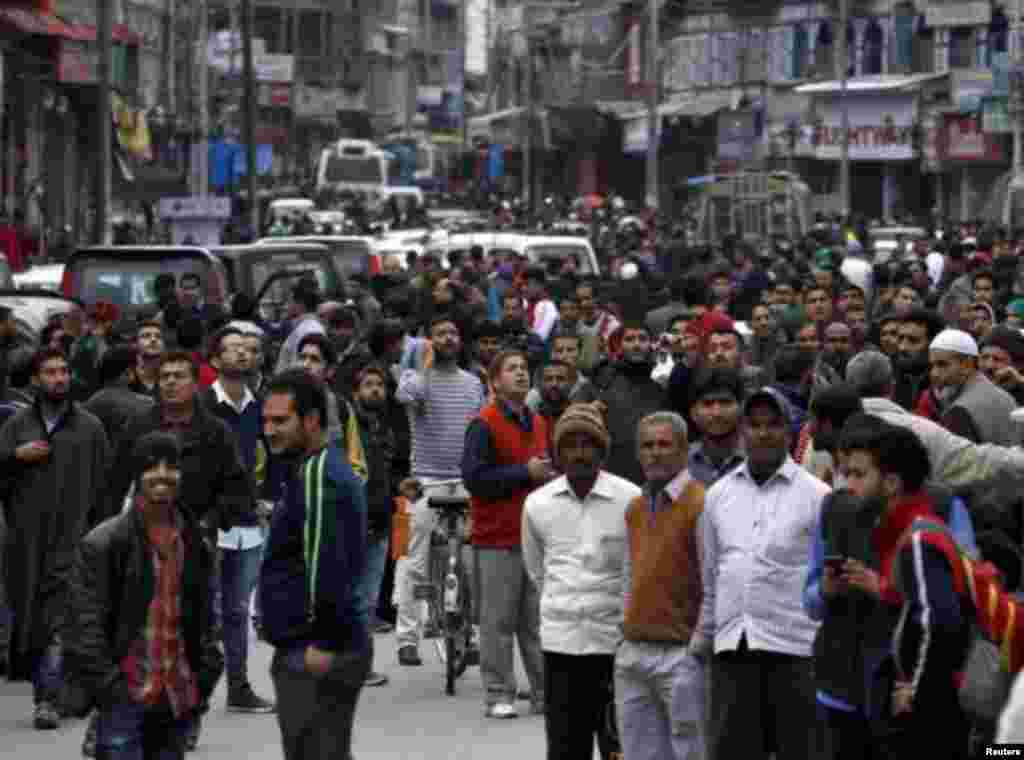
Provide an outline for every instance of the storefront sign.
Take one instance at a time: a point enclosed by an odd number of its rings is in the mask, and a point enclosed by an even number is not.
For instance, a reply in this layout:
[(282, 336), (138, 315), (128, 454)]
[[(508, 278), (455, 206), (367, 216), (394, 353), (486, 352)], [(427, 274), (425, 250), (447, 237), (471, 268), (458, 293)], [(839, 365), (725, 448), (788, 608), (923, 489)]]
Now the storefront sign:
[(191, 196), (171, 198), (162, 198), (159, 202), (159, 218), (171, 220), (192, 219), (225, 219), (231, 217), (231, 198), (224, 196)]
[(951, 89), (954, 101), (962, 113), (976, 113), (981, 109), (981, 99), (992, 94), (994, 79), (993, 71), (988, 69), (968, 69), (950, 71), (951, 81)]
[(1004, 160), (1003, 144), (999, 136), (984, 132), (982, 120), (974, 115), (944, 114), (944, 159), (951, 161), (983, 161), (1000, 162)]
[(277, 83), (259, 82), (257, 89), (257, 97), (259, 106), (280, 107), (289, 108), (292, 103), (292, 85), (284, 83)]
[(963, 27), (986, 26), (991, 22), (992, 4), (987, 0), (972, 0), (965, 2), (955, 2), (948, 0), (937, 2), (933, 1), (925, 7), (925, 22), (928, 28), (945, 27)]
[[(848, 139), (850, 159), (858, 161), (877, 161), (910, 160), (914, 158), (912, 135), (915, 113), (914, 95), (877, 95), (847, 96), (845, 100), (848, 116)], [(842, 144), (842, 101), (838, 98), (823, 98), (817, 105), (818, 120), (814, 127), (814, 157), (824, 160), (840, 160)]]
[(754, 159), (754, 150), (757, 137), (757, 119), (753, 109), (742, 111), (723, 111), (718, 114), (718, 158), (740, 161), (748, 161)]
[(97, 47), (89, 43), (66, 40), (61, 40), (59, 46), (57, 72), (58, 81), (69, 84), (95, 84), (98, 80), (98, 64), (99, 60)]
[(296, 118), (315, 120), (332, 123), (336, 122), (338, 110), (359, 110), (365, 108), (365, 91), (361, 90), (352, 92), (338, 88), (324, 88), (307, 85), (295, 84), (293, 91), (293, 107)]
[(1009, 114), (1007, 98), (1002, 97), (985, 98), (982, 104), (982, 127), (985, 132), (996, 134), (1009, 134), (1012, 130)]

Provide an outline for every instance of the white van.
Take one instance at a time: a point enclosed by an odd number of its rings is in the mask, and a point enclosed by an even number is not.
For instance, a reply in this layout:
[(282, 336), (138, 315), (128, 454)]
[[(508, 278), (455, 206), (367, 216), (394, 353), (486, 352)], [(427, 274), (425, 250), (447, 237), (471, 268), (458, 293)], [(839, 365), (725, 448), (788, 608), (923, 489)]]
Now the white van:
[(512, 253), (526, 257), (530, 263), (544, 265), (570, 257), (575, 258), (576, 272), (581, 275), (598, 275), (600, 270), (596, 254), (589, 240), (579, 236), (546, 236), (517, 233), (466, 233), (450, 235), (443, 243), (431, 244), (427, 250), (447, 262), (448, 254), (455, 252), (467, 256), (473, 246), (479, 245), (487, 258), (491, 259)]

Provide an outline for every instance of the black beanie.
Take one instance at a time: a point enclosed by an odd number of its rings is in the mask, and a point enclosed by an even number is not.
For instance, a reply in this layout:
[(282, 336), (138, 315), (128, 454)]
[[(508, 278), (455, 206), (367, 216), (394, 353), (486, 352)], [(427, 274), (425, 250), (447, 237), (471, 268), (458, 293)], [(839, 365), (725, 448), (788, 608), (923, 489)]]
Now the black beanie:
[(181, 450), (177, 439), (174, 435), (160, 431), (154, 431), (141, 436), (133, 447), (131, 459), (133, 476), (136, 480), (140, 479), (143, 473), (163, 462), (171, 466), (176, 467), (180, 465)]

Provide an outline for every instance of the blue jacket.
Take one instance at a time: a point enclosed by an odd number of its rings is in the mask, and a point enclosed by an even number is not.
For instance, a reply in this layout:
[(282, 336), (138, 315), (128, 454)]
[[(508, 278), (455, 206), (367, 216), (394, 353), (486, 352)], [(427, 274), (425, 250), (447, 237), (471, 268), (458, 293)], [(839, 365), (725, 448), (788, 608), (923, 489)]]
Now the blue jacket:
[(275, 647), (293, 649), (313, 644), (327, 651), (338, 652), (365, 651), (369, 650), (368, 609), (360, 590), (366, 574), (367, 510), (364, 484), (353, 472), (340, 445), (333, 442), (318, 453), (306, 458), (285, 484), (283, 495), (275, 509), (265, 547), (260, 580), (263, 625), (267, 638)]

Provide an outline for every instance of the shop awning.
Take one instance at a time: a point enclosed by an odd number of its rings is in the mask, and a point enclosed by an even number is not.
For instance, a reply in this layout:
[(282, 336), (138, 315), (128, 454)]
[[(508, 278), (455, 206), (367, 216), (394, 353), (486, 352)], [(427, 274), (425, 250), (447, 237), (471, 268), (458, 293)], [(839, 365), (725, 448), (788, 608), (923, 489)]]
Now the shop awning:
[[(57, 17), (20, 7), (0, 7), (0, 24), (11, 26), (26, 35), (51, 36), (86, 42), (97, 41), (96, 27), (82, 24), (68, 24)], [(131, 45), (140, 45), (141, 36), (123, 24), (114, 24), (112, 28), (112, 37), (115, 41)]]
[[(849, 78), (846, 83), (846, 92), (857, 93), (889, 91), (912, 91), (929, 82), (947, 77), (949, 73), (930, 73), (926, 74), (900, 75), (874, 75)], [(798, 86), (793, 91), (798, 94), (805, 95), (817, 95), (836, 94), (842, 92), (843, 88), (841, 80), (831, 80)]]

